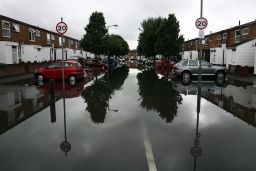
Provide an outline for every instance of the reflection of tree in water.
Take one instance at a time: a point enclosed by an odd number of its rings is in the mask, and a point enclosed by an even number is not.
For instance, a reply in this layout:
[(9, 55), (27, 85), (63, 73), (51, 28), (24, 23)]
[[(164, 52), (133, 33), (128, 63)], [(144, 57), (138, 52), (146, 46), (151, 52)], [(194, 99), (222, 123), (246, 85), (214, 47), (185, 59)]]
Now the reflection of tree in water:
[(151, 110), (159, 112), (159, 116), (167, 122), (172, 122), (173, 119), (177, 114), (178, 105), (182, 103), (182, 97), (177, 91), (173, 89), (172, 84), (168, 79), (169, 78), (164, 77), (160, 79), (158, 77), (154, 70), (146, 70), (137, 75), (138, 82), (139, 86), (139, 93), (142, 98), (141, 105), (141, 107), (147, 110)]
[(106, 113), (108, 106), (108, 101), (115, 92), (116, 90), (120, 90), (124, 82), (127, 77), (129, 72), (129, 68), (127, 66), (123, 66), (123, 67), (117, 69), (110, 73), (109, 86), (108, 88), (108, 77), (106, 74), (102, 79), (95, 81), (95, 82), (92, 86), (88, 87), (82, 92), (82, 96), (87, 104), (87, 106), (86, 110), (91, 114), (91, 118), (94, 123), (103, 123), (105, 119)]

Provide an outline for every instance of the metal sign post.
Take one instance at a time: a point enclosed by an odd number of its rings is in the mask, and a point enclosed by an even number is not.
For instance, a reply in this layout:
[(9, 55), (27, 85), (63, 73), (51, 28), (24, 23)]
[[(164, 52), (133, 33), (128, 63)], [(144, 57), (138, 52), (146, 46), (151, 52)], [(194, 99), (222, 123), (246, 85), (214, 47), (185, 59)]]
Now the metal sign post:
[(61, 39), (62, 55), (62, 76), (63, 90), (64, 92), (65, 86), (64, 71), (64, 56), (63, 41), (63, 36), (67, 31), (68, 28), (66, 23), (63, 22), (63, 18), (61, 16), (61, 22), (57, 23), (56, 27), (56, 31), (61, 35)]

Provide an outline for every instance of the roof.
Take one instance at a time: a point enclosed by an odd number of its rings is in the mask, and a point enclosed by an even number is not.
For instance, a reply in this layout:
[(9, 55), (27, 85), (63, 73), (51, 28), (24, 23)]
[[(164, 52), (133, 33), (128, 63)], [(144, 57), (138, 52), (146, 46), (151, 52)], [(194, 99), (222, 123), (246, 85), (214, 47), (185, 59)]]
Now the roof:
[[(33, 28), (41, 30), (47, 32), (52, 33), (56, 35), (60, 35), (58, 33), (45, 29), (38, 26), (36, 26), (20, 21), (6, 16), (0, 15), (0, 19), (1, 18), (12, 21), (16, 23), (25, 25), (30, 27), (34, 27)], [(76, 41), (80, 41), (80, 40), (67, 36), (63, 36), (66, 38), (68, 38)]]
[(231, 49), (232, 49), (237, 47), (245, 43), (249, 42), (253, 40), (256, 40), (256, 39), (247, 39), (249, 40), (242, 41), (238, 43), (236, 43), (226, 48)]

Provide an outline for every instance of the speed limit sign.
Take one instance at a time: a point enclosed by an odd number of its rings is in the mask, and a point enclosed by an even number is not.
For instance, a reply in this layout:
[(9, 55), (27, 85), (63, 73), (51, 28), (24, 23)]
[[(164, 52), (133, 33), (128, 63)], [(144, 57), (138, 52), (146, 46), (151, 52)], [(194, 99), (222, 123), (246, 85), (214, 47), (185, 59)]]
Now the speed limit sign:
[(68, 28), (67, 24), (63, 22), (59, 22), (56, 26), (56, 31), (60, 34), (62, 35), (66, 33), (68, 29)]
[(195, 24), (198, 29), (202, 30), (206, 28), (208, 24), (208, 23), (207, 19), (202, 17), (203, 18), (199, 18), (197, 19)]

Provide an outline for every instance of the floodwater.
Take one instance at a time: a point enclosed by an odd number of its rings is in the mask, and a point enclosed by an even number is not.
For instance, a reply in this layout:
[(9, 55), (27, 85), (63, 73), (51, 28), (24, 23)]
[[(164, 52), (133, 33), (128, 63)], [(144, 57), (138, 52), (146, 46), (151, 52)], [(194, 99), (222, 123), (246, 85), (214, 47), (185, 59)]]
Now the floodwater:
[[(57, 171), (78, 171), (82, 170), (91, 171), (164, 171), (170, 170), (181, 171), (185, 170), (216, 171), (254, 171), (256, 167), (254, 158), (256, 153), (256, 87), (231, 80), (224, 82), (208, 81), (202, 83), (201, 89), (197, 89), (199, 84), (195, 81), (188, 85), (184, 85), (178, 80), (173, 81), (159, 73), (149, 70), (140, 70), (123, 67), (114, 71), (109, 75), (103, 75), (87, 83), (80, 82), (75, 86), (66, 85), (64, 92), (62, 88), (62, 82), (56, 81), (52, 87), (56, 90), (49, 93), (50, 85), (49, 81), (39, 85), (16, 83), (5, 85), (0, 85), (0, 170), (7, 171)], [(198, 97), (201, 101), (198, 107)]]

